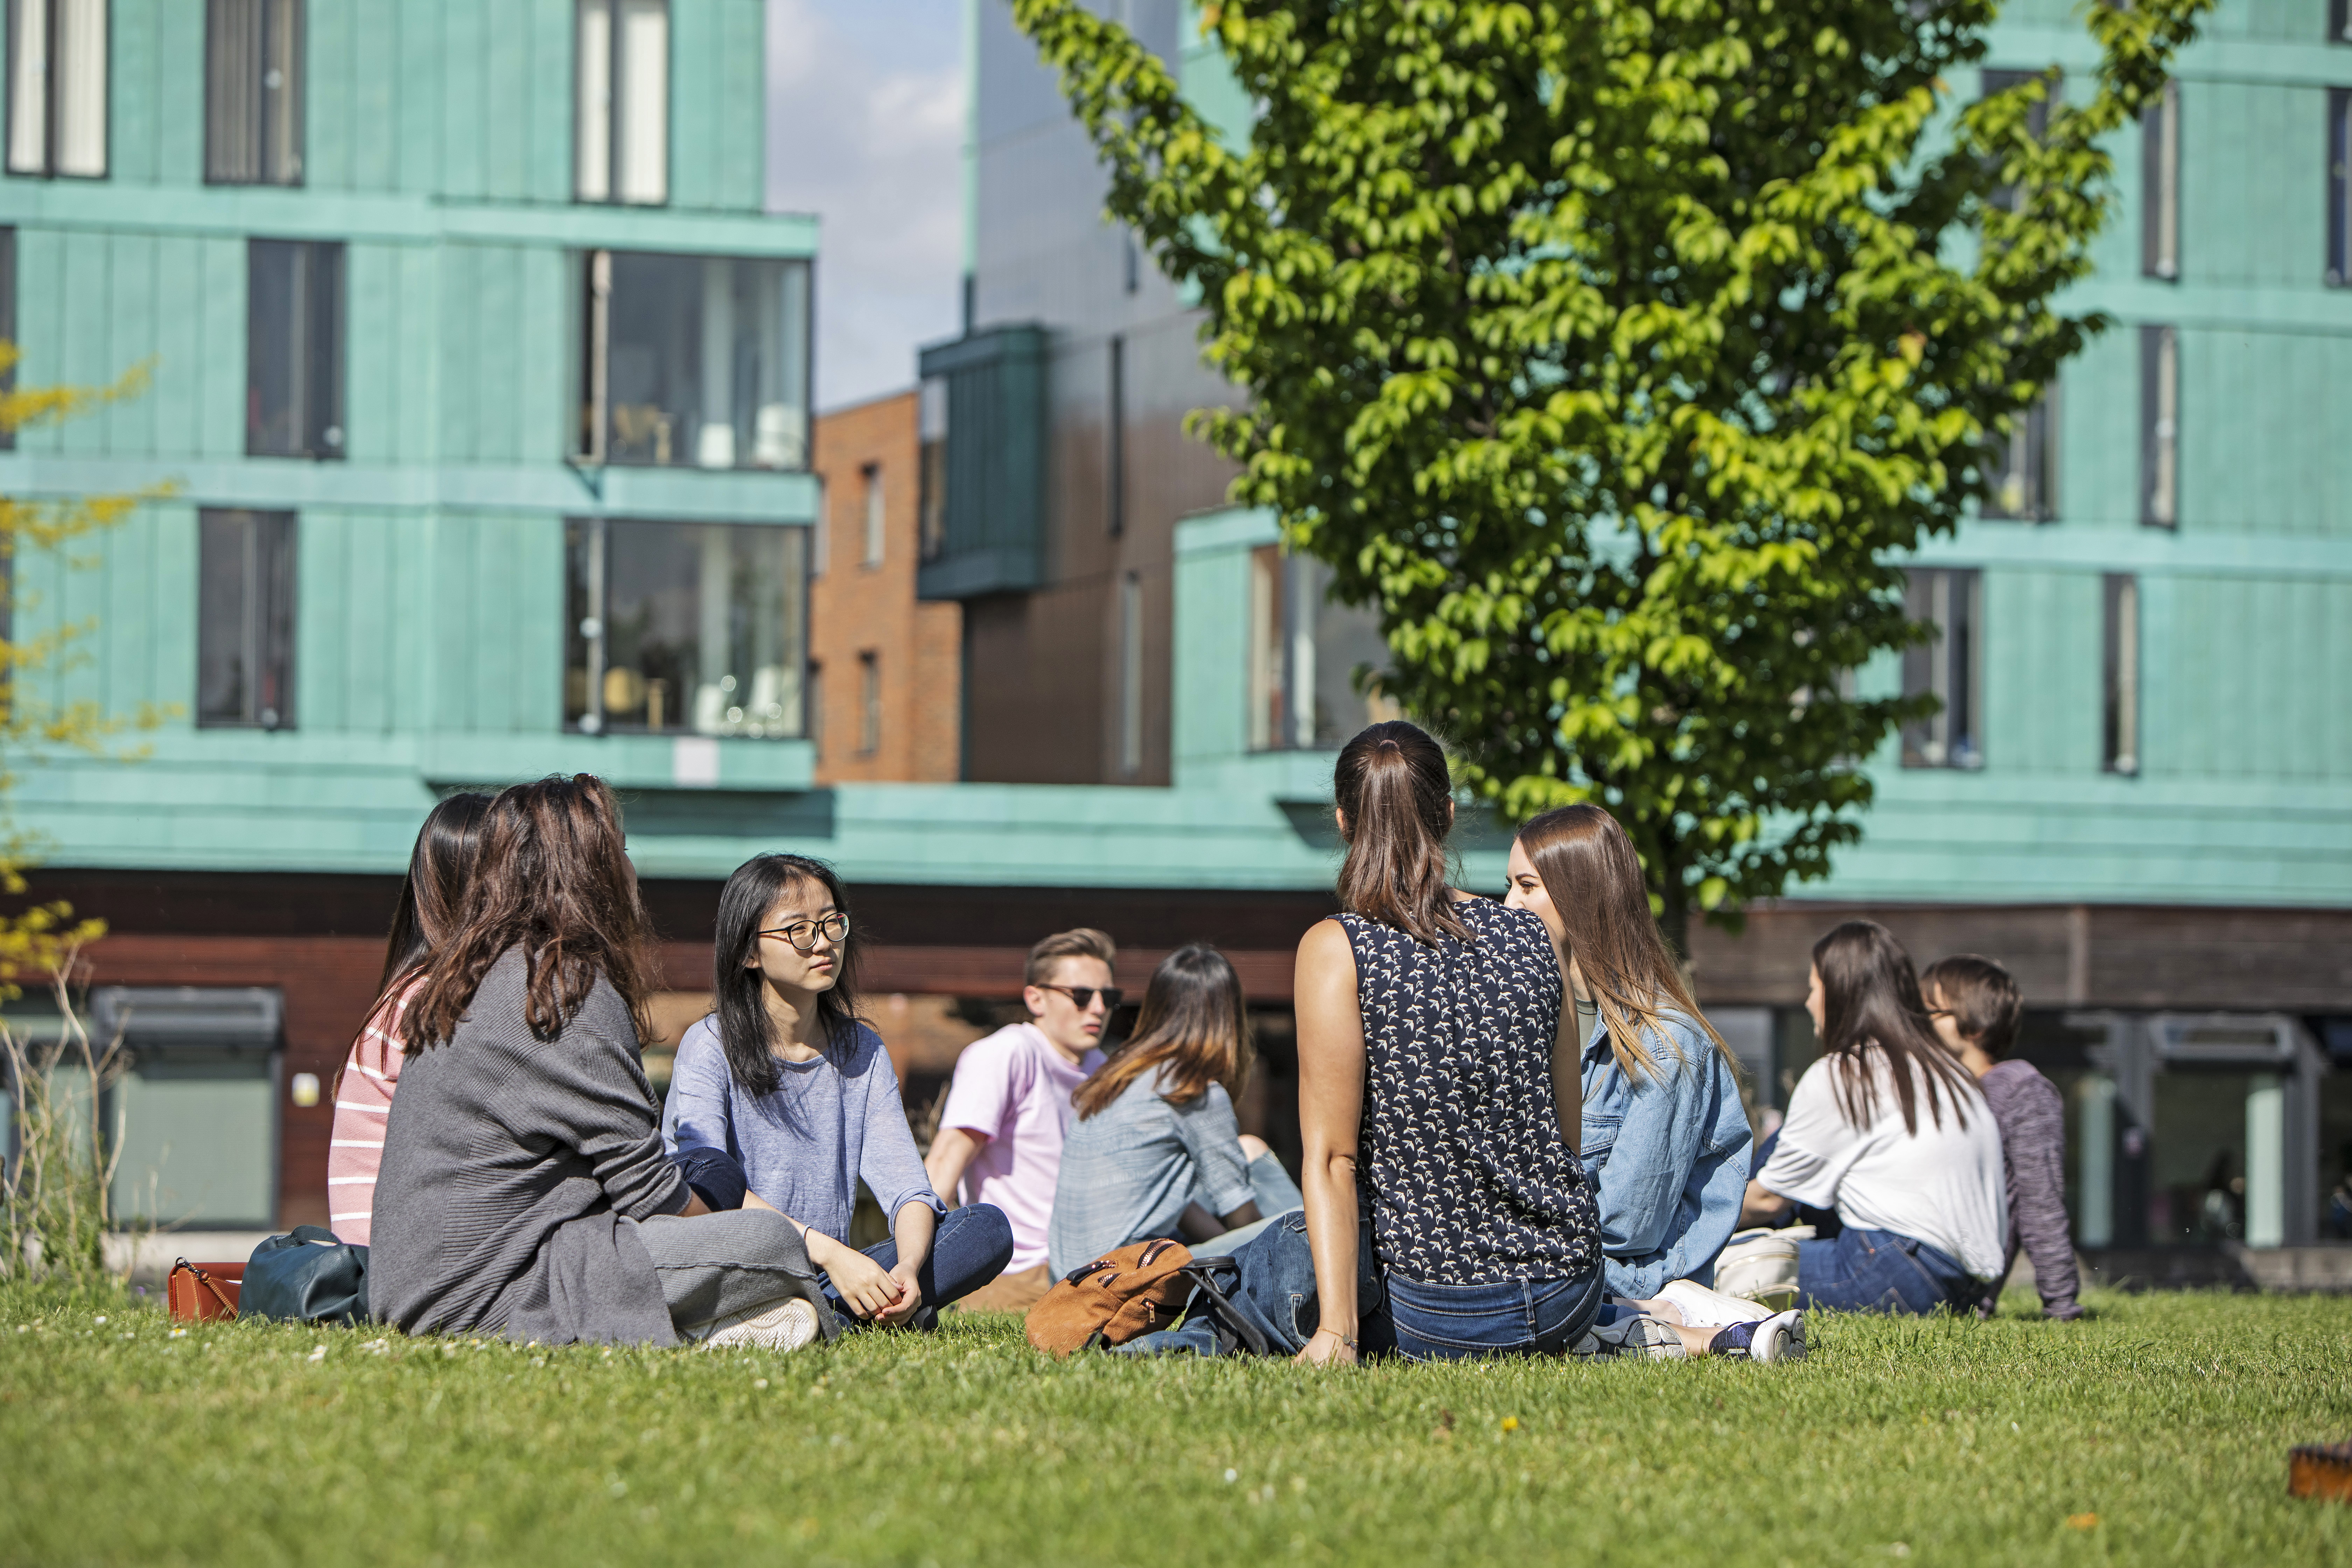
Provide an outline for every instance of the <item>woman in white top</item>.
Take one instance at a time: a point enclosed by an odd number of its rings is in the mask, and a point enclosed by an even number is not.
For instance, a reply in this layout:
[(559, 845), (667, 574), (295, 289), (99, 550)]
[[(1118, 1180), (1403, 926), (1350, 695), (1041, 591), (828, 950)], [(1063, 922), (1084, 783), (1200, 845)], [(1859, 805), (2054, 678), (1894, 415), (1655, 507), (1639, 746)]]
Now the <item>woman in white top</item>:
[(1814, 945), (1807, 1005), (1826, 1053), (1798, 1081), (1774, 1149), (1748, 1189), (1747, 1222), (1778, 1220), (1795, 1204), (1835, 1210), (1843, 1227), (1837, 1238), (1797, 1243), (1801, 1306), (1918, 1313), (1972, 1301), (2000, 1270), (2006, 1246), (2007, 1204), (2001, 1148), (1993, 1118), (1973, 1079), (1938, 1047), (1909, 956), (1890, 931), (1874, 922), (1855, 920), (1833, 928)]

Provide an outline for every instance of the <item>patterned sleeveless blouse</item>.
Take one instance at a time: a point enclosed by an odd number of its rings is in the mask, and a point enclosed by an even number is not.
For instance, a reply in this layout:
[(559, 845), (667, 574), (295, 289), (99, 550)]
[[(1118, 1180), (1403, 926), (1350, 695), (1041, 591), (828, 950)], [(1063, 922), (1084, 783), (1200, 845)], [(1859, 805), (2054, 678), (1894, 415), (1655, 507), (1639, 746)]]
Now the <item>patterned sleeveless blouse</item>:
[(1454, 1286), (1581, 1275), (1601, 1264), (1597, 1208), (1590, 1182), (1559, 1132), (1550, 1064), (1563, 989), (1553, 949), (1538, 917), (1480, 897), (1453, 906), (1475, 941), (1443, 938), (1434, 948), (1364, 916), (1341, 914), (1357, 964), (1368, 1077), (1358, 1165), (1380, 1264), (1415, 1282)]

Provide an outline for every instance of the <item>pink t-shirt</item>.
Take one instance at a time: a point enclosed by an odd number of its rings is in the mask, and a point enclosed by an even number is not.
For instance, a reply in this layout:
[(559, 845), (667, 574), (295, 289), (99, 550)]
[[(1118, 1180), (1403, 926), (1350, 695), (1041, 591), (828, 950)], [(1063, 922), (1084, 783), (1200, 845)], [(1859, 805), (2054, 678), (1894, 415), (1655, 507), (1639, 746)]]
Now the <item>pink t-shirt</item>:
[(385, 1121), (405, 1056), (397, 1037), (405, 1008), (422, 989), (425, 977), (419, 975), (387, 1002), (380, 1002), (352, 1048), (337, 1087), (328, 1164), (330, 1228), (343, 1242), (364, 1246), (371, 1242), (373, 1197), (383, 1150)]
[(1046, 1261), (1048, 1231), (1064, 1143), (1072, 1117), (1071, 1092), (1105, 1060), (1100, 1051), (1092, 1049), (1075, 1066), (1031, 1023), (1013, 1024), (969, 1046), (958, 1060), (940, 1125), (982, 1134), (987, 1141), (969, 1163), (962, 1183), (963, 1200), (996, 1205), (1009, 1220), (1014, 1246), (1007, 1271), (1025, 1270)]

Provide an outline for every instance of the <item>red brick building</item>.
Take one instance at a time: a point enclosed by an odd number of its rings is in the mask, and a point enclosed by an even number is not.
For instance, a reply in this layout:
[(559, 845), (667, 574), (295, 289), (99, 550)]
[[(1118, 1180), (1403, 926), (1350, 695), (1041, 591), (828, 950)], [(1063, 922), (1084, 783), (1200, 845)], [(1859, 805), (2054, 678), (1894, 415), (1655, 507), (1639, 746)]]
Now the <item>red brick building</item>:
[(952, 782), (960, 777), (962, 608), (954, 603), (919, 603), (915, 593), (919, 539), (919, 397), (912, 389), (817, 416), (813, 464), (823, 483), (824, 498), (814, 543), (810, 595), (810, 734), (817, 744), (816, 779), (821, 784), (893, 781)]

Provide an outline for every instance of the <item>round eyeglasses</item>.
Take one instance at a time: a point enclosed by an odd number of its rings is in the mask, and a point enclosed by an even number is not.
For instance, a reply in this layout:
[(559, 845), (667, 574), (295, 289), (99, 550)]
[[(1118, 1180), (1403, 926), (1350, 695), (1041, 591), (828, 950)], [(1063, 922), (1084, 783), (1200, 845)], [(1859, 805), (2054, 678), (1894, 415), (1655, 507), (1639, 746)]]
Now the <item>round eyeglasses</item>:
[(836, 946), (845, 942), (850, 928), (848, 917), (838, 912), (817, 920), (794, 921), (782, 927), (760, 931), (754, 934), (762, 937), (780, 937), (786, 941), (798, 952), (807, 954), (814, 950), (818, 933)]

